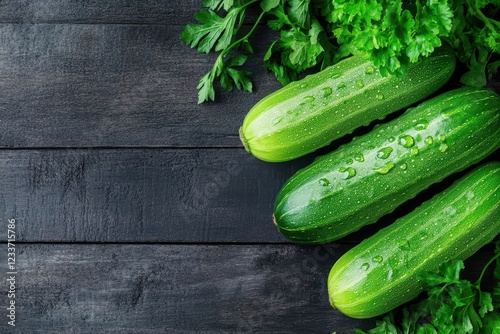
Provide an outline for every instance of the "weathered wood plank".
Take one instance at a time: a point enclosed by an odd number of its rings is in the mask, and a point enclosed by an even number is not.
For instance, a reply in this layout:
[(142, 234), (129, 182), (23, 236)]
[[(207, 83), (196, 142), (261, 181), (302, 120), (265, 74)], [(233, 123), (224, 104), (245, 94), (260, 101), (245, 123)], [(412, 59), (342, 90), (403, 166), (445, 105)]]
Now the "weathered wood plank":
[(255, 72), (256, 93), (240, 92), (220, 92), (217, 103), (197, 105), (197, 85), (199, 80), (213, 65), (214, 58), (191, 49), (180, 41), (182, 26), (108, 25), (79, 25), (1, 24), (0, 32), (0, 147), (101, 147), (105, 146), (168, 147), (242, 147), (237, 133), (246, 112), (260, 99), (280, 86), (271, 73), (266, 73), (261, 58), (269, 39), (265, 34), (255, 47), (257, 53), (247, 65)]
[[(202, 7), (203, 0), (192, 0), (179, 2), (174, 0), (109, 0), (105, 1), (87, 0), (50, 0), (38, 1), (18, 0), (0, 2), (0, 23), (47, 24), (131, 24), (154, 25), (184, 25), (191, 22), (195, 22), (194, 16)], [(260, 11), (257, 3), (247, 8), (245, 24), (254, 23)]]
[[(259, 161), (241, 149), (166, 150), (162, 149), (140, 150), (0, 150), (0, 216), (8, 218), (16, 218), (20, 223), (19, 234), (23, 241), (146, 242), (284, 242), (273, 225), (271, 217), (274, 197), (285, 180), (297, 169), (306, 163), (306, 159), (290, 164), (268, 164)], [(7, 238), (2, 233), (1, 240)]]
[[(331, 259), (325, 260), (313, 271), (303, 271), (301, 263), (314, 255), (310, 249), (291, 246), (173, 246), (155, 245), (145, 246), (123, 245), (35, 245), (18, 245), (18, 291), (16, 299), (19, 305), (16, 329), (32, 333), (83, 333), (94, 332), (117, 333), (124, 330), (128, 333), (243, 333), (264, 332), (283, 333), (302, 332), (309, 327), (314, 333), (336, 328), (341, 334), (361, 322), (346, 319), (328, 306), (325, 288), (326, 271)], [(335, 257), (346, 248), (332, 250)], [(6, 328), (4, 320), (0, 327)]]
[(191, 20), (195, 12), (199, 10), (202, 0), (179, 1), (165, 0), (143, 0), (139, 1), (129, 0), (110, 0), (106, 1), (84, 0), (55, 0), (37, 1), (19, 0), (17, 1), (1, 1), (0, 6), (0, 23), (46, 23), (97, 24), (102, 23), (125, 24), (182, 24)]
[[(204, 245), (176, 245), (16, 244), (17, 259), (15, 281), (16, 331), (8, 331), (5, 305), (11, 300), (3, 293), (1, 299), (2, 317), (0, 328), (2, 333), (182, 333), (333, 333), (352, 333), (354, 327), (367, 328), (373, 324), (373, 320), (355, 320), (347, 318), (329, 306), (326, 287), (326, 280), (330, 267), (350, 246), (332, 244), (322, 247), (304, 247), (292, 245)], [(492, 254), (492, 247), (487, 246), (467, 262), (467, 276), (477, 277), (479, 269)], [(6, 246), (1, 244), (1, 273), (6, 273)], [(8, 290), (6, 278), (0, 284), (2, 292)]]
[[(306, 157), (293, 162), (277, 164), (261, 162), (242, 149), (91, 149), (71, 150), (57, 149), (53, 150), (0, 150), (0, 217), (17, 219), (20, 223), (19, 234), (22, 241), (65, 242), (239, 242), (281, 242), (285, 241), (273, 225), (271, 217), (276, 195), (284, 183), (295, 171), (311, 162), (312, 157)], [(343, 240), (357, 242), (382, 226), (391, 222), (420, 204), (422, 200), (439, 191), (463, 173), (459, 173), (443, 182), (432, 187), (391, 214), (383, 218), (380, 223), (367, 227)], [(6, 236), (0, 233), (0, 240), (5, 240)]]

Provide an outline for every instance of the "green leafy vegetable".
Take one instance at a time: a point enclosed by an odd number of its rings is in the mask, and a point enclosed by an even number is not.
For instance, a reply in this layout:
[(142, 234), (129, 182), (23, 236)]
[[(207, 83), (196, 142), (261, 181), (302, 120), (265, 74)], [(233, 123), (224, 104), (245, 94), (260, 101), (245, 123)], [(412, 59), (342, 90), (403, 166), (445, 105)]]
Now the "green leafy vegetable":
[(385, 74), (403, 72), (407, 69), (408, 65), (419, 60), (421, 56), (427, 56), (433, 52), (435, 48), (442, 45), (441, 37), (447, 36), (451, 29), (452, 10), (446, 1), (417, 1), (409, 5), (399, 1), (382, 1), (366, 0), (353, 2), (345, 0), (332, 0), (334, 8), (331, 15), (331, 19), (334, 24), (334, 33), (342, 47), (347, 49), (349, 53), (361, 54), (373, 61), (375, 65), (384, 70)]
[[(437, 272), (424, 272), (419, 278), (427, 284), (427, 298), (402, 309), (402, 316), (399, 324), (396, 320), (395, 311), (391, 312), (382, 319), (376, 322), (376, 327), (366, 332), (358, 329), (354, 332), (361, 334), (389, 333), (394, 334), (419, 333), (484, 333), (491, 334), (500, 333), (500, 241), (497, 240), (495, 254), (485, 266), (478, 280), (473, 283), (460, 277), (460, 273), (464, 266), (463, 260), (450, 261), (442, 265)], [(493, 292), (482, 291), (481, 282), (487, 268), (496, 261), (494, 276), (497, 281)]]
[(399, 1), (364, 0), (355, 2), (344, 0), (332, 0), (334, 8), (331, 13), (331, 20), (333, 24), (333, 31), (339, 42), (346, 52), (363, 55), (374, 62), (385, 73), (400, 73), (405, 71), (409, 63), (413, 63), (430, 54), (444, 42), (450, 43), (455, 49), (460, 61), (467, 65), (470, 71), (461, 78), (463, 83), (475, 86), (484, 86), (489, 78), (498, 70), (499, 63), (487, 65), (492, 53), (500, 53), (500, 22), (494, 18), (499, 10), (500, 1), (439, 0)]
[[(284, 85), (296, 79), (298, 74), (320, 63), (323, 68), (332, 64), (335, 48), (333, 38), (319, 21), (324, 21), (323, 15), (327, 13), (326, 8), (321, 15), (321, 8), (318, 4), (329, 2), (314, 0), (305, 1), (299, 0), (242, 0), (238, 1), (218, 0), (206, 0), (202, 5), (202, 9), (194, 16), (198, 23), (186, 24), (180, 39), (201, 53), (220, 52), (211, 70), (202, 77), (198, 86), (199, 92), (198, 103), (215, 99), (215, 93), (214, 82), (220, 78), (221, 87), (229, 91), (235, 87), (240, 90), (252, 91), (252, 83), (250, 79), (250, 72), (237, 70), (235, 68), (244, 64), (247, 58), (242, 55), (228, 58), (229, 52), (238, 50), (248, 53), (253, 53), (250, 38), (266, 14), (269, 28), (280, 32), (280, 37), (271, 44), (264, 57), (264, 63), (267, 69), (275, 73), (278, 80)], [(251, 25), (250, 31), (241, 37), (239, 33), (245, 18), (248, 7), (259, 2), (259, 16)]]
[[(195, 15), (195, 19), (200, 23), (186, 25), (181, 36), (181, 40), (192, 47), (197, 47), (198, 51), (206, 53), (213, 51), (221, 51), (212, 69), (202, 77), (198, 85), (199, 93), (198, 103), (215, 99), (214, 81), (219, 78), (224, 89), (231, 91), (235, 85), (240, 90), (252, 91), (252, 84), (249, 78), (250, 72), (238, 70), (234, 68), (243, 65), (247, 58), (241, 55), (225, 59), (232, 50), (238, 48), (242, 48), (251, 53), (252, 51), (248, 38), (263, 17), (262, 13), (253, 27), (246, 35), (240, 38), (236, 38), (236, 35), (243, 23), (247, 6), (256, 1), (206, 0), (203, 4), (203, 8)], [(222, 8), (228, 12), (224, 17), (219, 16), (216, 11)]]
[[(430, 55), (438, 47), (445, 43), (452, 45), (458, 58), (469, 69), (460, 79), (465, 85), (484, 86), (500, 67), (500, 60), (495, 59), (500, 53), (500, 23), (498, 19), (500, 0), (416, 0), (410, 1), (392, 0), (205, 0), (200, 10), (194, 17), (197, 23), (186, 24), (181, 37), (182, 41), (202, 53), (220, 52), (213, 67), (199, 82), (199, 103), (215, 99), (215, 82), (219, 79), (222, 88), (230, 91), (235, 88), (252, 92), (251, 72), (235, 69), (244, 65), (248, 54), (252, 54), (251, 38), (261, 22), (266, 22), (269, 29), (276, 32), (278, 36), (269, 46), (263, 58), (264, 65), (284, 85), (298, 78), (299, 74), (311, 68), (322, 69), (351, 54), (360, 55), (372, 61), (384, 75), (404, 73), (410, 64)], [(253, 22), (245, 22), (247, 11), (252, 5), (258, 14)], [(241, 27), (249, 23), (249, 32), (241, 33)], [(229, 53), (240, 53), (234, 56)]]
[(462, 62), (468, 66), (469, 70), (461, 79), (462, 83), (475, 86), (484, 86), (491, 76), (497, 73), (500, 66), (500, 61), (490, 62), (493, 54), (500, 54), (500, 21), (498, 21), (500, 6), (500, 0), (494, 0), (491, 1), (481, 0), (474, 1), (470, 0), (455, 0), (454, 14), (453, 25), (450, 36), (446, 39), (457, 49), (457, 56)]

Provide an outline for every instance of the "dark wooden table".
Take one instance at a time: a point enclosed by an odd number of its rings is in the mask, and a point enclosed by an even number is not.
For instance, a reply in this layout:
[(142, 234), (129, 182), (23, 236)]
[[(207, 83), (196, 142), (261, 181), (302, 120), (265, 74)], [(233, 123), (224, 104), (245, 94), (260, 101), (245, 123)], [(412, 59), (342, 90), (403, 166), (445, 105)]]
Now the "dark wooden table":
[[(199, 9), (202, 1), (129, 0), (48, 0), (40, 1), (12, 0), (0, 2), (0, 289), (0, 333), (333, 333), (352, 333), (355, 327), (369, 329), (375, 320), (350, 320), (328, 305), (326, 278), (331, 265), (349, 248), (408, 209), (400, 209), (380, 222), (333, 244), (306, 247), (289, 243), (277, 232), (271, 220), (274, 199), (282, 184), (298, 169), (309, 163), (318, 153), (287, 163), (273, 164), (261, 162), (244, 151), (238, 137), (238, 129), (249, 107), (281, 85), (263, 68), (261, 59), (272, 36), (262, 28), (261, 40), (254, 43), (256, 54), (247, 65), (254, 74), (255, 94), (217, 92), (217, 102), (197, 106), (196, 86), (200, 77), (211, 67), (215, 57), (198, 54), (180, 41), (181, 30)], [(468, 274), (475, 275), (493, 250), (490, 244), (467, 261)], [(9, 229), (14, 232), (15, 264), (8, 252)], [(7, 308), (15, 301), (15, 327), (10, 326)], [(6, 294), (14, 286), (15, 297)], [(442, 183), (428, 191), (440, 190)]]

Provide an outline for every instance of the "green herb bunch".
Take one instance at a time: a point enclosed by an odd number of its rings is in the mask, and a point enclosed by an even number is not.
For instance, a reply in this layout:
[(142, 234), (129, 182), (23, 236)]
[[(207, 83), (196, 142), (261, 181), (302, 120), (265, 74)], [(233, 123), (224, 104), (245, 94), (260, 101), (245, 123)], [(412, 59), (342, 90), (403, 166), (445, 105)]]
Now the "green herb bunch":
[(493, 54), (500, 54), (500, 21), (494, 18), (500, 14), (500, 1), (448, 0), (406, 1), (360, 0), (362, 1), (332, 0), (333, 6), (330, 17), (333, 24), (333, 33), (337, 37), (342, 55), (359, 54), (369, 59), (386, 74), (404, 72), (410, 63), (415, 63), (422, 57), (426, 57), (445, 42), (452, 45), (459, 60), (471, 70), (462, 77), (462, 83), (475, 86), (484, 86), (489, 78), (495, 73), (500, 65), (499, 61), (489, 63)]
[[(299, 74), (309, 69), (322, 69), (352, 54), (360, 55), (372, 61), (384, 75), (404, 73), (409, 65), (430, 54), (445, 42), (452, 45), (459, 60), (470, 70), (462, 76), (462, 83), (475, 86), (484, 86), (488, 80), (500, 68), (500, 60), (493, 59), (500, 54), (500, 22), (498, 18), (500, 7), (500, 0), (417, 0), (409, 1), (361, 0), (357, 1), (339, 0), (205, 0), (200, 11), (194, 17), (198, 23), (186, 24), (181, 37), (182, 41), (202, 53), (219, 52), (218, 56), (211, 70), (203, 76), (199, 83), (199, 103), (215, 99), (214, 83), (218, 80), (223, 89), (230, 91), (234, 89), (252, 91), (251, 72), (241, 69), (253, 49), (251, 43), (257, 28), (261, 25), (276, 32), (278, 37), (268, 47), (263, 59), (264, 66), (284, 85), (296, 79)], [(250, 7), (258, 14), (252, 22), (246, 22)]]
[[(199, 92), (199, 103), (215, 99), (214, 82), (219, 79), (221, 87), (230, 92), (235, 87), (240, 90), (252, 91), (253, 86), (249, 77), (251, 72), (238, 69), (247, 59), (247, 54), (253, 54), (253, 49), (249, 40), (260, 23), (265, 19), (269, 28), (279, 33), (279, 38), (270, 45), (264, 57), (264, 63), (267, 69), (275, 73), (278, 80), (284, 85), (297, 79), (297, 75), (305, 70), (320, 64), (324, 67), (332, 64), (336, 49), (333, 36), (324, 26), (324, 18), (329, 12), (327, 8), (320, 7), (328, 1), (274, 0), (205, 0), (202, 5), (202, 9), (194, 17), (199, 23), (186, 24), (180, 39), (202, 53), (220, 52), (213, 67), (200, 81), (198, 86)], [(259, 13), (248, 32), (240, 34), (248, 8), (253, 5)], [(230, 55), (231, 51), (240, 51), (234, 55)]]

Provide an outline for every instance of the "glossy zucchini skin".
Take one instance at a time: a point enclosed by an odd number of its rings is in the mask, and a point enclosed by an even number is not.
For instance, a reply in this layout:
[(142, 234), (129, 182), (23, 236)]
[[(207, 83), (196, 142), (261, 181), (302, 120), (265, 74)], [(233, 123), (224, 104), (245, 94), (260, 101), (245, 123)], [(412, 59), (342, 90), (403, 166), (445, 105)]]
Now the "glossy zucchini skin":
[(492, 162), (478, 167), (457, 181), (448, 188), (409, 213), (346, 252), (333, 266), (328, 277), (328, 290), (331, 305), (352, 318), (369, 318), (379, 316), (416, 297), (424, 288), (417, 275), (425, 271), (436, 271), (441, 263), (451, 260), (464, 260), (494, 239), (500, 232), (500, 162)]
[(247, 114), (240, 129), (240, 137), (246, 149), (259, 159), (270, 162), (288, 161), (314, 151), (351, 132), (355, 129), (408, 106), (423, 99), (436, 91), (448, 81), (455, 68), (455, 56), (449, 47), (443, 47), (424, 60), (411, 66), (407, 74), (400, 76), (381, 76), (372, 63), (355, 56), (346, 59), (318, 73), (310, 75), (299, 81), (293, 82), (262, 99)]
[(324, 243), (339, 239), (368, 224), (374, 223), (380, 218), (431, 185), (454, 173), (462, 170), (480, 161), (500, 147), (500, 96), (489, 90), (463, 87), (444, 93), (407, 110), (403, 115), (387, 123), (376, 127), (367, 134), (356, 138), (334, 151), (319, 158), (307, 167), (300, 170), (287, 181), (277, 196), (274, 212), (274, 219), (278, 228), (286, 238), (297, 243), (306, 244)]

